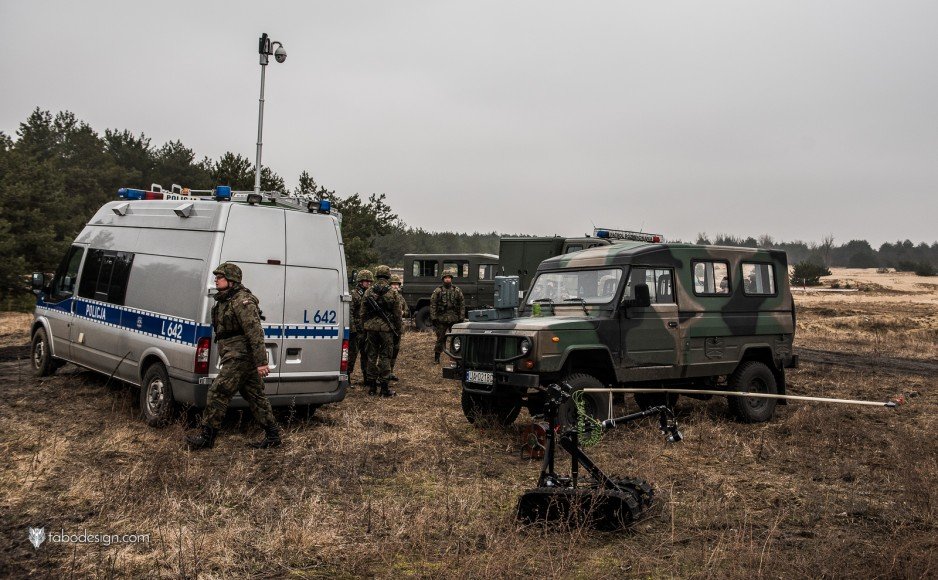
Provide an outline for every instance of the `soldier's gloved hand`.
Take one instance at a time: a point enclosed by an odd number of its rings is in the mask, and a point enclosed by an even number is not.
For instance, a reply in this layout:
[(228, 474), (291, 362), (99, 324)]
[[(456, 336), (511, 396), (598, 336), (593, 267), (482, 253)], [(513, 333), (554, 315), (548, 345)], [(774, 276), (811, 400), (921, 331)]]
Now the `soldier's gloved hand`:
[(257, 369), (258, 373), (261, 378), (263, 378), (269, 375), (270, 370), (268, 365), (258, 366)]

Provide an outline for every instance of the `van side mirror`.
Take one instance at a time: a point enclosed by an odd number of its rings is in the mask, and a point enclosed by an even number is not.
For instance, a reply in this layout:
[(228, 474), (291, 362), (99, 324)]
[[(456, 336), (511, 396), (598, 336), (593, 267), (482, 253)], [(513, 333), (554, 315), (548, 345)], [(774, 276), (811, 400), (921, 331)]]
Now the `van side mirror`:
[(31, 279), (31, 288), (33, 293), (37, 295), (41, 294), (45, 286), (45, 278), (44, 273), (38, 272), (33, 272)]
[(626, 309), (634, 307), (649, 307), (651, 303), (650, 298), (650, 293), (648, 285), (644, 283), (639, 283), (634, 288), (634, 298), (623, 300), (623, 307)]

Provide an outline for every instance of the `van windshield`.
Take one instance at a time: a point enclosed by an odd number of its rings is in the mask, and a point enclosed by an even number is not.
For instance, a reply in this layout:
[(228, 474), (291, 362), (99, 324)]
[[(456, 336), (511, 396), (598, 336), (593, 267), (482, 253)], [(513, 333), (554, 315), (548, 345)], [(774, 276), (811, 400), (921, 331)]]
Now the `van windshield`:
[(536, 301), (551, 301), (556, 304), (561, 304), (565, 301), (575, 304), (602, 304), (609, 303), (614, 297), (623, 273), (621, 268), (594, 270), (567, 270), (556, 272), (545, 272), (538, 275), (525, 302), (529, 305)]

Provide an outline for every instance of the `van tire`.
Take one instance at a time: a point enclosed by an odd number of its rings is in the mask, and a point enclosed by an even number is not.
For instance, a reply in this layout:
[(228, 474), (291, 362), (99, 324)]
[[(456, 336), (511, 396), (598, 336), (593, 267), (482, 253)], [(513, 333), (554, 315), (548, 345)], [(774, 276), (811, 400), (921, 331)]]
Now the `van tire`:
[(643, 411), (653, 407), (664, 405), (673, 410), (679, 398), (679, 394), (669, 393), (634, 393), (634, 399), (639, 408)]
[(150, 365), (146, 370), (140, 392), (140, 403), (141, 417), (150, 427), (160, 427), (166, 425), (173, 419), (176, 408), (171, 382), (167, 372), (162, 363), (157, 362)]
[[(597, 393), (584, 393), (583, 399), (586, 412), (600, 421), (610, 418), (608, 412), (608, 395)], [(573, 392), (587, 388), (603, 388), (603, 383), (592, 375), (584, 373), (574, 373), (567, 376), (563, 382), (569, 385)], [(577, 410), (572, 398), (558, 408), (558, 421), (559, 425), (572, 426), (577, 423)]]
[(418, 309), (414, 318), (415, 325), (417, 330), (428, 330), (432, 329), (432, 324), (430, 314), (430, 307), (427, 305)]
[(52, 357), (48, 336), (44, 328), (39, 328), (33, 335), (31, 345), (31, 356), (30, 358), (34, 374), (38, 377), (51, 376), (60, 365), (56, 359)]
[[(774, 394), (778, 393), (776, 380), (773, 372), (764, 363), (756, 361), (747, 361), (740, 364), (728, 380), (728, 384), (732, 390), (744, 392), (754, 392)], [(766, 422), (772, 418), (778, 401), (774, 399), (735, 397), (727, 397), (729, 409), (736, 419), (745, 423), (751, 423)]]
[(469, 423), (492, 423), (504, 427), (508, 427), (517, 419), (522, 407), (521, 396), (516, 394), (506, 395), (480, 394), (471, 393), (462, 390), (461, 404), (464, 415)]

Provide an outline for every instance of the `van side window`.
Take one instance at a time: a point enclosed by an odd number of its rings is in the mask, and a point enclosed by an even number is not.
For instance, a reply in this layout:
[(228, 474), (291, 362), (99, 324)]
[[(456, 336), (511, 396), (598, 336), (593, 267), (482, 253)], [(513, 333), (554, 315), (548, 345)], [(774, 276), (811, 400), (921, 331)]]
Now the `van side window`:
[(438, 277), (438, 263), (434, 260), (414, 260), (412, 273), (414, 277)]
[(744, 293), (748, 295), (774, 295), (776, 292), (775, 288), (774, 267), (772, 264), (742, 262), (742, 280)]
[(469, 274), (469, 266), (468, 262), (443, 262), (443, 275), (449, 274), (456, 278), (468, 278)]
[(623, 299), (630, 299), (634, 297), (634, 286), (641, 283), (645, 283), (648, 286), (651, 303), (674, 303), (672, 276), (672, 269), (667, 269), (647, 267), (633, 267), (630, 271), (629, 277), (623, 295)]
[(728, 264), (724, 262), (698, 261), (693, 264), (694, 290), (695, 294), (702, 295), (729, 295), (731, 286), (728, 274)]
[(494, 280), (496, 267), (496, 264), (479, 264), (478, 279), (480, 280)]
[(122, 305), (124, 302), (128, 280), (133, 259), (133, 253), (117, 252), (91, 249), (88, 253), (79, 287), (79, 296), (113, 304)]
[(58, 302), (74, 295), (75, 284), (77, 279), (79, 268), (84, 252), (84, 248), (77, 246), (72, 246), (62, 261), (54, 275), (51, 288), (50, 299), (53, 302)]

